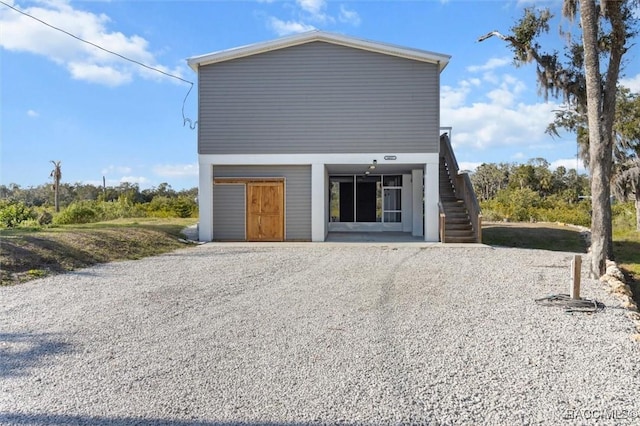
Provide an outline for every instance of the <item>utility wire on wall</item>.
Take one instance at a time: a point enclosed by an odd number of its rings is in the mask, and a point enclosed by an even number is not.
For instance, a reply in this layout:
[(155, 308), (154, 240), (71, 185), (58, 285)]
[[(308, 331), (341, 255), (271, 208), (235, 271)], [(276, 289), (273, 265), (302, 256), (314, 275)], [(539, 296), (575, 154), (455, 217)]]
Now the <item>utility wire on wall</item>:
[(195, 129), (197, 125), (197, 121), (193, 121), (185, 116), (185, 112), (184, 112), (186, 101), (194, 85), (194, 83), (181, 77), (169, 73), (160, 69), (153, 67), (110, 50), (80, 37), (61, 28), (55, 26), (41, 19), (27, 13), (1, 0), (0, 3), (5, 6), (44, 25), (48, 27), (63, 33), (77, 40), (92, 46), (113, 55), (142, 67), (180, 81), (189, 84), (190, 86), (182, 104), (182, 109), (183, 127), (188, 123), (191, 130)]

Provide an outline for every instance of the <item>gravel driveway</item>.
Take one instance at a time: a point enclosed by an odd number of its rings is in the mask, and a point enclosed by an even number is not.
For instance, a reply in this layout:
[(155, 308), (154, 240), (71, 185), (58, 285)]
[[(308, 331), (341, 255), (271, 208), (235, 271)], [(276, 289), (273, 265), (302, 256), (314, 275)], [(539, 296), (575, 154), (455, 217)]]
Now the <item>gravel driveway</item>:
[(419, 244), (358, 244), (302, 243), (277, 245), (207, 244), (144, 260), (107, 264), (11, 287), (0, 287), (0, 424), (176, 424), (180, 425), (245, 424), (293, 425), (298, 424), (582, 424), (587, 423), (638, 424), (640, 409), (640, 345), (630, 339), (634, 327), (617, 300), (606, 294), (598, 281), (583, 280), (583, 295), (604, 302), (607, 309), (595, 314), (566, 314), (562, 309), (535, 305), (532, 299), (568, 291), (570, 253), (483, 247), (447, 247)]

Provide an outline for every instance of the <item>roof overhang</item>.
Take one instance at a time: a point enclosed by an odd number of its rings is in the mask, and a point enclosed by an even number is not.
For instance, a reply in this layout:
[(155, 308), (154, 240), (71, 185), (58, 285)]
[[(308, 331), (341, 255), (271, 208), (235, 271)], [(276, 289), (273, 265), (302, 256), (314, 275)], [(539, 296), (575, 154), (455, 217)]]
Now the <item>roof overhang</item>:
[(315, 30), (277, 39), (193, 57), (186, 60), (188, 64), (196, 73), (199, 67), (249, 56), (294, 46), (319, 41), (404, 58), (438, 65), (440, 72), (444, 69), (452, 56), (434, 52), (366, 40), (338, 34)]

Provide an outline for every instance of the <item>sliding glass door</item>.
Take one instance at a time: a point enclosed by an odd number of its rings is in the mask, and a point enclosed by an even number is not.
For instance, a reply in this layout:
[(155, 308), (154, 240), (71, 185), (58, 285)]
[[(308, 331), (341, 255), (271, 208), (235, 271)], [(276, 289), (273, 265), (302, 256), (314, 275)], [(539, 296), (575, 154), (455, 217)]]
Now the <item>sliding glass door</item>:
[(329, 179), (330, 201), (330, 230), (337, 231), (368, 231), (401, 230), (402, 216), (401, 200), (402, 192), (402, 175), (331, 175)]
[(401, 199), (402, 185), (402, 176), (397, 176), (383, 176), (383, 222), (390, 223), (402, 223), (402, 203)]

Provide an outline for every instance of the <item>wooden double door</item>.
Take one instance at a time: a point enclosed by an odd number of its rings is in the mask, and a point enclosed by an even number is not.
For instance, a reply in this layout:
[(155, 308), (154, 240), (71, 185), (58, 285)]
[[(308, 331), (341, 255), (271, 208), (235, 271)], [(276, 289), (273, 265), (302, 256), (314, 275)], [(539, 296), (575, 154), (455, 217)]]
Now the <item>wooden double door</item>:
[(284, 182), (280, 181), (274, 182), (246, 182), (247, 207), (246, 216), (246, 236), (248, 241), (284, 241)]

